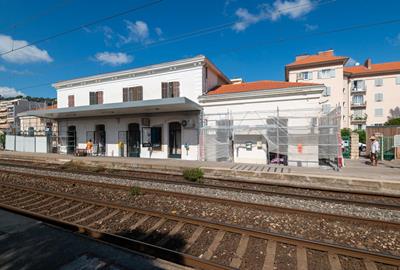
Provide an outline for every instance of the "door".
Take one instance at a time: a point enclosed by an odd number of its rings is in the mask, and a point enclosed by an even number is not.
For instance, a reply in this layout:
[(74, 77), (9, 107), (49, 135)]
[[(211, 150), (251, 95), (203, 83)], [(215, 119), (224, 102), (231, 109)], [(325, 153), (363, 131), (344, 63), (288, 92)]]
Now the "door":
[(98, 155), (105, 156), (106, 150), (106, 138), (105, 125), (96, 125), (95, 129), (94, 140), (94, 153)]
[(140, 157), (140, 129), (139, 124), (135, 123), (132, 123), (128, 125), (128, 157)]
[(173, 123), (169, 123), (169, 148), (168, 146), (169, 152), (169, 158), (181, 158), (181, 149), (182, 145), (181, 140), (181, 124), (178, 122), (171, 122)]
[(72, 154), (75, 152), (76, 144), (76, 127), (74, 126), (68, 126), (67, 133), (67, 154)]

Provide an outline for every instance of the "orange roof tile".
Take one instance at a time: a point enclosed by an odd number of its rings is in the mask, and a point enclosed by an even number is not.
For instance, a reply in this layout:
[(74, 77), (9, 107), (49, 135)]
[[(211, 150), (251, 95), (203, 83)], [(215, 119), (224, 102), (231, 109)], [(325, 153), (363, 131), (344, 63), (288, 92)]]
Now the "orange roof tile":
[(207, 95), (213, 95), (233, 93), (246, 92), (264, 90), (281, 89), (299, 87), (320, 85), (321, 84), (309, 83), (288, 82), (282, 81), (272, 81), (264, 80), (262, 81), (251, 82), (247, 83), (229, 84), (219, 86), (208, 92)]
[(291, 67), (299, 65), (315, 64), (320, 63), (335, 61), (340, 61), (340, 60), (344, 61), (348, 59), (348, 57), (339, 56), (335, 56), (331, 54), (319, 54), (315, 55), (312, 55), (301, 57), (294, 62), (291, 63), (286, 65), (286, 67)]
[(371, 75), (377, 73), (395, 71), (400, 71), (400, 62), (386, 62), (388, 63), (372, 64), (370, 69), (363, 65), (347, 67), (344, 68), (344, 71), (353, 75), (361, 75), (359, 74)]

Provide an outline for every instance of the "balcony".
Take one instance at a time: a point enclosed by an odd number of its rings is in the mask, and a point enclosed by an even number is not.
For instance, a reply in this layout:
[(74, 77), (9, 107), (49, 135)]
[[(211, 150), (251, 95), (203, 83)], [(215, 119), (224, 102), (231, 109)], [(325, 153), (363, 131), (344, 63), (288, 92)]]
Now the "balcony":
[(367, 101), (352, 101), (351, 106), (352, 109), (361, 108), (365, 108), (367, 103), (365, 102)]
[(351, 90), (351, 94), (365, 94), (366, 92), (366, 87), (353, 87)]
[(367, 114), (357, 115), (353, 115), (355, 114), (351, 115), (351, 123), (357, 124), (361, 123), (365, 123), (367, 119)]

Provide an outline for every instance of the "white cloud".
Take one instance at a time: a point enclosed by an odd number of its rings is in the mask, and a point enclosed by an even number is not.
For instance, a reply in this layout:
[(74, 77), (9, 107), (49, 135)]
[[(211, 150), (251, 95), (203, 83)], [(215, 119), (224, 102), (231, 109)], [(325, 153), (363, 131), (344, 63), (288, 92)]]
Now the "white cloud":
[(116, 66), (125, 64), (129, 63), (133, 61), (133, 56), (123, 53), (104, 52), (100, 52), (95, 55), (95, 59), (103, 64), (111, 65), (112, 66)]
[[(30, 46), (19, 50), (2, 55), (1, 54), (1, 58), (9, 62), (20, 64), (36, 62), (52, 62), (53, 60), (49, 55), (46, 50), (42, 50), (35, 46)], [(10, 36), (0, 34), (0, 52), (5, 52), (9, 51), (13, 48), (16, 49), (28, 45), (28, 42), (24, 40), (15, 40)]]
[(309, 24), (305, 24), (305, 31), (307, 32), (311, 32), (316, 30), (320, 27), (317, 25)]
[(275, 0), (274, 4), (262, 4), (258, 6), (258, 13), (253, 13), (249, 12), (246, 8), (240, 8), (236, 10), (235, 14), (238, 18), (238, 21), (234, 24), (233, 29), (238, 32), (243, 31), (249, 27), (249, 26), (265, 20), (275, 21), (282, 17), (282, 16), (286, 16), (292, 19), (296, 19), (303, 16), (307, 14), (311, 11), (316, 7), (316, 2), (309, 0)]
[(386, 40), (390, 45), (395, 46), (400, 46), (400, 33), (398, 34), (394, 37), (387, 37)]
[(142, 21), (137, 21), (134, 23), (130, 21), (126, 20), (127, 28), (129, 32), (127, 36), (126, 37), (121, 35), (120, 36), (123, 45), (124, 44), (130, 43), (132, 42), (146, 44), (150, 42), (149, 33), (149, 29), (147, 23), (146, 23)]
[(14, 88), (8, 87), (0, 86), (0, 96), (7, 97), (11, 97), (20, 96), (26, 96), (23, 92), (19, 91)]

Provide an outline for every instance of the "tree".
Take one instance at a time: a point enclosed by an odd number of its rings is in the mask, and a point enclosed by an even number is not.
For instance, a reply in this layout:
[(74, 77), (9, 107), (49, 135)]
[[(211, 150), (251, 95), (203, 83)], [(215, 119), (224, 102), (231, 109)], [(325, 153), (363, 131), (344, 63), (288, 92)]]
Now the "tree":
[(342, 139), (344, 137), (350, 137), (351, 131), (352, 130), (348, 128), (344, 128), (342, 129), (341, 130), (341, 135)]
[(394, 118), (390, 119), (386, 122), (383, 124), (386, 126), (400, 126), (400, 117), (398, 118)]
[(365, 145), (366, 141), (366, 131), (362, 129), (359, 129), (355, 131), (354, 132), (358, 133), (359, 137), (359, 142), (364, 143)]
[(390, 109), (389, 112), (390, 116), (388, 116), (388, 120), (399, 118), (400, 118), (400, 109), (398, 106), (393, 109)]

